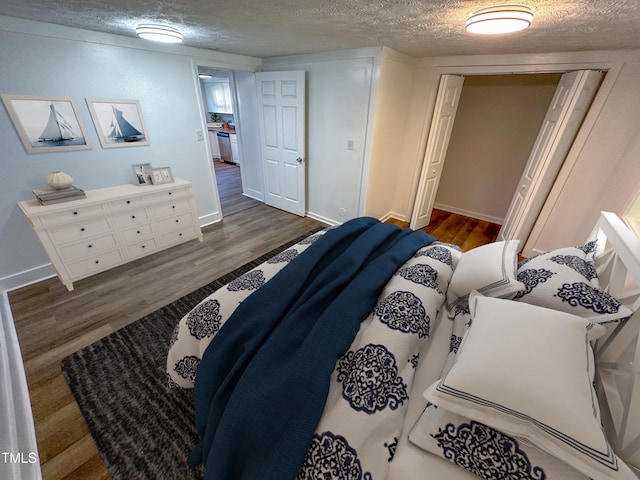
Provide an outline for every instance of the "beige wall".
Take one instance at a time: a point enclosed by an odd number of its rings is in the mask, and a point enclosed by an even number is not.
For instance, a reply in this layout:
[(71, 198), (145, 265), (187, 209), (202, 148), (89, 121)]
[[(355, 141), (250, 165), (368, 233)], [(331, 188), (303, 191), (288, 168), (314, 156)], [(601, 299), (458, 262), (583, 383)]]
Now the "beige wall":
[(441, 179), (436, 198), (436, 206), (443, 209), (498, 223), (503, 221), (532, 148), (561, 74), (539, 74), (535, 75), (489, 75), (465, 77), (464, 83)]
[(395, 183), (401, 180), (396, 173), (402, 162), (402, 141), (407, 124), (408, 117), (406, 113), (411, 101), (411, 97), (415, 60), (411, 58), (385, 47), (382, 52), (379, 71), (379, 85), (375, 102), (375, 110), (371, 154), (369, 167), (365, 206), (365, 215), (381, 218), (392, 216), (399, 217), (390, 212), (389, 206), (397, 188), (403, 188)]
[[(396, 183), (393, 199), (387, 199), (386, 210), (408, 218), (412, 210), (418, 178), (426, 146), (426, 141), (440, 75), (447, 73), (463, 75), (555, 72), (584, 69), (604, 69), (608, 72), (554, 186), (525, 247), (526, 254), (579, 243), (589, 234), (602, 209), (622, 214), (637, 191), (640, 180), (640, 83), (640, 50), (585, 52), (425, 58), (417, 60), (410, 103), (406, 111), (406, 126), (400, 148), (402, 153), (393, 173), (384, 180)], [(374, 177), (372, 168), (371, 184), (382, 181)]]

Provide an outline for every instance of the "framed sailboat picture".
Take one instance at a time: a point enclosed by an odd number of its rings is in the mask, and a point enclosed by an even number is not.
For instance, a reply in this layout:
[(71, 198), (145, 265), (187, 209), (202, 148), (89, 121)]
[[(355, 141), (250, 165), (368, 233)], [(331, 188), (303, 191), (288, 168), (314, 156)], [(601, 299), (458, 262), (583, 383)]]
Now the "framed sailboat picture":
[(108, 148), (138, 146), (149, 145), (149, 139), (141, 110), (139, 100), (120, 100), (87, 98), (86, 100), (103, 149)]
[(74, 99), (69, 97), (47, 97), (24, 95), (1, 94), (2, 99), (27, 153), (39, 153), (90, 149), (91, 145)]

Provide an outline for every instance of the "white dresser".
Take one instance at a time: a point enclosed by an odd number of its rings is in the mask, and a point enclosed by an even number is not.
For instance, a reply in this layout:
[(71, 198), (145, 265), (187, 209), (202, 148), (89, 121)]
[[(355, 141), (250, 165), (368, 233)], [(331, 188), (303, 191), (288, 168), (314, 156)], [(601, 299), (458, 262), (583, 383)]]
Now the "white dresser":
[(86, 191), (87, 198), (44, 206), (36, 200), (19, 202), (20, 207), (38, 235), (62, 283), (71, 291), (75, 281), (184, 242), (195, 239), (204, 240), (199, 225), (191, 183), (177, 178), (174, 183), (159, 185), (138, 186), (131, 184)]

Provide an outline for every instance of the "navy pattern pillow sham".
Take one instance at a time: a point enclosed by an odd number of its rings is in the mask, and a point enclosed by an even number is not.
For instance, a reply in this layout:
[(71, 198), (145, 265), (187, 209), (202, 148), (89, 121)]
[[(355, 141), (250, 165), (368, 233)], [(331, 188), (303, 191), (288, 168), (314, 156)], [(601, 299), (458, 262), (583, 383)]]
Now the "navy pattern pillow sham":
[(518, 266), (517, 278), (526, 288), (513, 299), (521, 302), (570, 313), (598, 323), (624, 320), (630, 316), (632, 312), (613, 297), (602, 290), (594, 264), (594, 257), (596, 250), (596, 241), (581, 246), (558, 249), (523, 260)]

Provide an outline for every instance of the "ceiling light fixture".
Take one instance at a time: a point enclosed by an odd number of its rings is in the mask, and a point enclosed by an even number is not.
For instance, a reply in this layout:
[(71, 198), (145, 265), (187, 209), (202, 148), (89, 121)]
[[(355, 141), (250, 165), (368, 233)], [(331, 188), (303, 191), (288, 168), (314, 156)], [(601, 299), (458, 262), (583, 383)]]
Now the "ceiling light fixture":
[(202, 73), (198, 74), (198, 76), (199, 78), (208, 79), (212, 78), (212, 75), (208, 74), (205, 74)]
[(138, 37), (149, 40), (166, 43), (181, 43), (183, 40), (183, 36), (176, 28), (163, 25), (143, 24), (136, 27), (136, 33)]
[(525, 6), (515, 5), (504, 5), (485, 8), (476, 11), (466, 22), (465, 26), (466, 30), (472, 33), (483, 34), (487, 35), (509, 33), (526, 29), (530, 26), (533, 20), (533, 14), (529, 8)]

